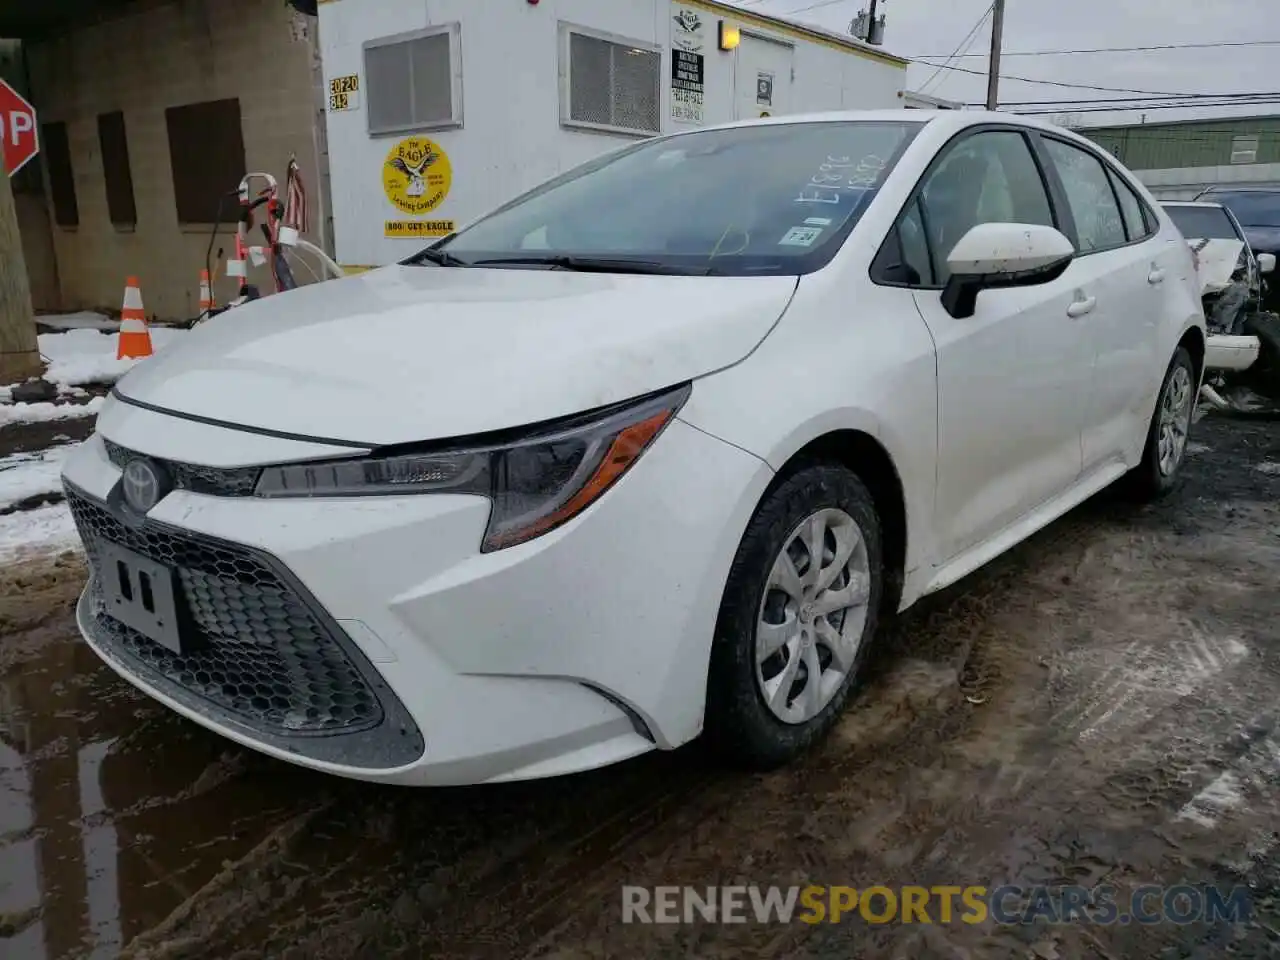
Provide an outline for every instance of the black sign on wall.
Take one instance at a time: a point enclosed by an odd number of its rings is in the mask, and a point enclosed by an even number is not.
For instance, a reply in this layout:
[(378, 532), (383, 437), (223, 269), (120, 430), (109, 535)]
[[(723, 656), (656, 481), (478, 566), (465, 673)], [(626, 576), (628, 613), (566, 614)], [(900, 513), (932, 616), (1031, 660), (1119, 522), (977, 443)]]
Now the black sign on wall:
[(692, 53), (682, 50), (672, 50), (672, 83), (673, 89), (682, 89), (702, 93), (704, 88), (704, 67), (705, 59), (704, 55)]
[(703, 54), (673, 48), (671, 61), (672, 65), (671, 83), (672, 87), (672, 119), (698, 123), (703, 122), (705, 71), (705, 59)]

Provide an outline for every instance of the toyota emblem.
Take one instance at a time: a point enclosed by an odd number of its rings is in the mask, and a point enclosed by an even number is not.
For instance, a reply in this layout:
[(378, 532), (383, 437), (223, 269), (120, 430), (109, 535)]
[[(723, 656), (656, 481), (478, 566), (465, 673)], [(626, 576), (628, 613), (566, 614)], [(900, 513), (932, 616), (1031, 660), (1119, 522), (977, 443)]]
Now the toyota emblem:
[(122, 482), (124, 499), (127, 505), (137, 513), (144, 514), (154, 507), (167, 492), (162, 476), (157, 466), (144, 459), (133, 459), (124, 467)]

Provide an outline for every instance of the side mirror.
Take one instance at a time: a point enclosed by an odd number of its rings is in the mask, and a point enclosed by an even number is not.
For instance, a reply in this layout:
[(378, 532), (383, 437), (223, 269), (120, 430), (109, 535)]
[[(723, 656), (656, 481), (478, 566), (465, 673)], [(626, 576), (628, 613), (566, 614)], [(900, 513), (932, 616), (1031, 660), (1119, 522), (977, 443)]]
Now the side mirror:
[(1273, 272), (1276, 266), (1276, 255), (1268, 253), (1261, 253), (1256, 257), (1260, 273), (1265, 274)]
[(984, 223), (974, 227), (959, 240), (947, 259), (950, 277), (942, 293), (942, 305), (953, 318), (962, 319), (974, 315), (977, 296), (982, 290), (1029, 286), (1051, 282), (1063, 274), (1075, 256), (1075, 251), (1069, 239), (1055, 228), (1041, 225), (1010, 223)]

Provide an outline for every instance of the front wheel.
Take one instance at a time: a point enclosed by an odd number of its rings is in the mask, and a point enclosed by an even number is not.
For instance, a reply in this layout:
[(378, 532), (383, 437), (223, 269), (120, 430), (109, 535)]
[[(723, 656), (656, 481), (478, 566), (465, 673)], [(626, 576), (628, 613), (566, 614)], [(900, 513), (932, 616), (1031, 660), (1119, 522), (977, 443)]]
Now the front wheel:
[(1155, 500), (1167, 494), (1175, 487), (1184, 460), (1197, 391), (1194, 362), (1186, 348), (1179, 346), (1175, 352), (1166, 373), (1149, 427), (1141, 462), (1128, 477), (1130, 491), (1141, 500)]
[(748, 527), (735, 558), (722, 601), (711, 658), (705, 724), (708, 740), (727, 759), (755, 769), (771, 769), (792, 760), (829, 731), (855, 687), (874, 633), (883, 584), (880, 523), (870, 493), (856, 476), (839, 465), (819, 464), (798, 470), (768, 494)]

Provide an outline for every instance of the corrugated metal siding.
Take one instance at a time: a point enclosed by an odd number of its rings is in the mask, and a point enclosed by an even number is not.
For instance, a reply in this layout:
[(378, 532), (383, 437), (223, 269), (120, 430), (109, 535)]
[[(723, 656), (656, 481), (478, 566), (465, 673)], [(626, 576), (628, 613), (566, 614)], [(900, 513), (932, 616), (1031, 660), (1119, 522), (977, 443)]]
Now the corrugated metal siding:
[(1150, 124), (1110, 128), (1081, 129), (1077, 131), (1092, 139), (1131, 169), (1138, 170), (1230, 165), (1233, 138), (1244, 136), (1257, 136), (1259, 140), (1256, 163), (1280, 163), (1280, 117), (1233, 119), (1168, 125)]

